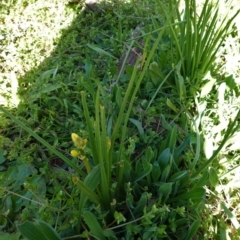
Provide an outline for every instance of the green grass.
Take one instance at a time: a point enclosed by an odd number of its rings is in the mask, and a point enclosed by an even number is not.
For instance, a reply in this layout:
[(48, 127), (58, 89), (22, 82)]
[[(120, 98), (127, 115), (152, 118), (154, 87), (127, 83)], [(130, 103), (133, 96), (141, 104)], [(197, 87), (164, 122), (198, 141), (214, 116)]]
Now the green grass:
[[(91, 11), (82, 12), (83, 3), (76, 4), (65, 1), (21, 1), (4, 1), (0, 4), (1, 88), (0, 125), (0, 239), (81, 239), (236, 239), (240, 238), (239, 179), (239, 110), (240, 71), (238, 63), (240, 37), (238, 24), (232, 25), (229, 21), (236, 11), (233, 7), (223, 23), (227, 7), (221, 3), (218, 15), (204, 18), (211, 5), (196, 5), (194, 0), (187, 1), (185, 18), (178, 9), (184, 9), (183, 1), (177, 9), (174, 1), (128, 1), (104, 2), (96, 13)], [(118, 70), (118, 62), (126, 46), (140, 47), (130, 36), (134, 29), (140, 25), (144, 46), (140, 46), (142, 53), (135, 66), (128, 66), (123, 74)], [(224, 27), (220, 36), (216, 26)], [(238, 23), (239, 13), (232, 21)], [(215, 1), (212, 9), (217, 10)], [(236, 0), (235, 6), (240, 3)]]

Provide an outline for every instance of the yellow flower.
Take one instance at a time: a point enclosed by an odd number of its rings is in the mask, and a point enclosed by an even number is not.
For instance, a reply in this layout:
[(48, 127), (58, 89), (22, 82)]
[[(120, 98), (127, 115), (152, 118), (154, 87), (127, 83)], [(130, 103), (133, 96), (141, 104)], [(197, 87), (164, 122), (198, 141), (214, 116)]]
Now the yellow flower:
[(86, 139), (84, 139), (79, 136), (75, 133), (72, 133), (71, 136), (73, 142), (76, 148), (77, 147), (78, 149), (82, 149), (82, 150), (86, 147), (88, 140)]
[[(75, 133), (72, 133), (71, 136), (73, 142), (75, 147), (78, 149), (76, 150), (71, 150), (71, 152), (70, 152), (72, 157), (77, 157), (82, 160), (85, 166), (88, 173), (90, 173), (91, 169), (88, 159), (85, 154), (84, 148), (85, 148), (88, 141), (87, 139), (84, 139), (79, 136)], [(75, 183), (74, 179), (72, 179), (74, 183)]]
[(76, 133), (72, 133), (71, 136), (73, 142), (77, 141), (79, 137)]
[(78, 157), (79, 156), (79, 152), (76, 150), (71, 150), (70, 154), (71, 154), (72, 157)]

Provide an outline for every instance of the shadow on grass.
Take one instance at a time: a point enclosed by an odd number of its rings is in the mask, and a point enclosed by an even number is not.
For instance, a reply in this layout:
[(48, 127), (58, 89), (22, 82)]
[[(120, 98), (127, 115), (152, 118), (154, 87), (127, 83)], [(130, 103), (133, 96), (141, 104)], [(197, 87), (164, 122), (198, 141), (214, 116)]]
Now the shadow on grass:
[[(118, 59), (121, 55), (124, 47), (124, 43), (129, 36), (128, 32), (135, 28), (141, 19), (133, 18), (130, 23), (124, 16), (133, 14), (133, 4), (121, 4), (119, 0), (115, 5), (104, 3), (98, 6), (90, 6), (84, 11), (79, 7), (79, 13), (70, 26), (62, 31), (62, 35), (53, 52), (37, 67), (32, 69), (22, 77), (18, 79), (20, 104), (13, 110), (15, 116), (52, 146), (70, 158), (69, 150), (72, 146), (71, 133), (85, 130), (80, 92), (83, 90), (96, 89), (95, 79), (99, 79), (103, 85), (107, 85), (117, 71)], [(53, 154), (49, 152), (29, 134), (12, 123), (3, 132), (5, 142), (0, 144), (4, 149), (4, 158), (1, 170), (4, 174), (13, 176), (0, 184), (7, 190), (2, 203), (10, 199), (15, 208), (8, 215), (1, 227), (2, 232), (12, 233), (16, 231), (16, 226), (12, 223), (16, 218), (20, 219), (16, 224), (28, 219), (40, 218), (53, 225), (57, 224), (65, 236), (71, 234), (73, 230), (63, 230), (72, 228), (70, 214), (66, 210), (60, 222), (56, 223), (57, 216), (61, 211), (61, 206), (57, 207), (52, 201), (56, 200), (45, 197), (57, 193), (55, 188), (69, 184), (68, 174), (68, 166)], [(87, 46), (87, 44), (95, 45), (114, 56), (114, 58), (103, 56)], [(42, 204), (46, 199), (60, 211), (52, 213), (48, 204)], [(36, 194), (38, 204), (43, 207), (44, 211), (36, 213)], [(95, 108), (91, 98), (88, 103), (90, 110)], [(31, 184), (36, 185), (34, 193), (28, 188)], [(78, 8), (76, 4), (71, 4), (67, 7)], [(59, 171), (59, 166), (63, 170), (61, 179)], [(24, 212), (29, 212), (25, 217)]]
[[(124, 45), (124, 41), (130, 36), (125, 34), (135, 28), (140, 20), (133, 18), (130, 24), (119, 12), (127, 15), (133, 12), (134, 4), (120, 4), (120, 0), (116, 4), (108, 4), (103, 2), (98, 5), (90, 5), (83, 11), (79, 7), (79, 14), (73, 21), (70, 27), (62, 31), (62, 35), (50, 57), (46, 58), (39, 66), (26, 73), (22, 78), (18, 79), (19, 83), (19, 95), (21, 100), (17, 112), (20, 119), (52, 145), (62, 150), (69, 147), (70, 134), (75, 130), (84, 129), (85, 125), (83, 121), (82, 106), (79, 93), (83, 90), (88, 90), (90, 86), (95, 90), (96, 84), (94, 79), (99, 79), (103, 85), (108, 85), (115, 74), (117, 70), (118, 60), (121, 56)], [(114, 58), (103, 56), (87, 46), (88, 44), (95, 45), (114, 56)], [(67, 7), (72, 7), (76, 8), (77, 4), (71, 4)], [(90, 100), (89, 104), (90, 110), (93, 104)]]

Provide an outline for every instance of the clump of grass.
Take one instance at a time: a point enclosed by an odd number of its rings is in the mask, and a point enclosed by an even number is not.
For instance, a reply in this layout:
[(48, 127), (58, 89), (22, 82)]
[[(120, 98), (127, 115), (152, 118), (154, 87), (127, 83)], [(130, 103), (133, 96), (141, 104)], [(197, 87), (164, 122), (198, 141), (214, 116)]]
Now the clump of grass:
[[(186, 87), (192, 96), (197, 90), (198, 92), (203, 83), (203, 81), (207, 73), (212, 71), (213, 65), (216, 60), (219, 50), (229, 34), (234, 31), (233, 24), (235, 19), (239, 13), (239, 9), (229, 17), (230, 7), (224, 15), (219, 18), (219, 1), (211, 2), (213, 1), (204, 1), (203, 5), (199, 13), (197, 9), (196, 1), (192, 0), (192, 1), (189, 0), (185, 1), (184, 12), (180, 12), (178, 5), (178, 1), (170, 1), (169, 3), (170, 11), (176, 11), (177, 21), (174, 17), (169, 20), (170, 33), (172, 61), (175, 65), (180, 64), (180, 73), (183, 78), (183, 80), (177, 76), (176, 81), (176, 85), (181, 98), (185, 98), (187, 96)], [(166, 10), (161, 6), (163, 13), (167, 16)]]

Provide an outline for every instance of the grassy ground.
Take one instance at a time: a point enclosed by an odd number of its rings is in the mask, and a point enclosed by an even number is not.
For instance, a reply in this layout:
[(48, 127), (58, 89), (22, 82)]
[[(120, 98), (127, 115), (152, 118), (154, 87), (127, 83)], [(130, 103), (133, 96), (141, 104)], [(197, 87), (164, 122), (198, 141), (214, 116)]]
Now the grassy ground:
[[(158, 0), (137, 1), (106, 3), (96, 13), (90, 10), (82, 11), (83, 1), (77, 4), (62, 0), (40, 1), (8, 0), (0, 2), (0, 60), (0, 83), (1, 103), (19, 120), (74, 163), (78, 164), (77, 159), (72, 159), (69, 153), (72, 148), (71, 133), (75, 132), (89, 140), (89, 130), (87, 126), (80, 92), (84, 90), (87, 94), (87, 104), (90, 114), (94, 117), (96, 104), (94, 95), (100, 82), (103, 89), (109, 89), (118, 76), (118, 63), (133, 31), (139, 24), (143, 25), (142, 31), (146, 45), (143, 50), (143, 56), (148, 56), (157, 37), (156, 31), (164, 22), (163, 12), (159, 7)], [(208, 77), (208, 84), (202, 83), (194, 94), (187, 90), (187, 96), (183, 102), (179, 100), (178, 91), (168, 82), (158, 91), (158, 79), (168, 74), (172, 67), (169, 38), (165, 36), (153, 54), (152, 61), (157, 63), (161, 70), (158, 77), (147, 72), (134, 99), (127, 136), (124, 157), (130, 159), (132, 168), (136, 167), (136, 172), (142, 167), (134, 161), (143, 161), (145, 154), (155, 155), (166, 147), (175, 134), (175, 126), (179, 133), (176, 139), (176, 149), (190, 136), (189, 145), (184, 151), (180, 168), (183, 174), (185, 170), (194, 172), (201, 168), (217, 149), (228, 132), (228, 128), (238, 113), (240, 101), (239, 97), (240, 85), (239, 49), (240, 39), (240, 20), (238, 15), (234, 29), (228, 36), (216, 56), (215, 69)], [(21, 239), (16, 226), (26, 220), (41, 219), (47, 222), (66, 238), (75, 234), (69, 230), (76, 227), (78, 219), (78, 207), (79, 189), (75, 188), (70, 176), (74, 171), (58, 156), (52, 153), (5, 115), (0, 114), (0, 175), (1, 183), (0, 190), (2, 195), (0, 202), (0, 236), (4, 239)], [(198, 203), (199, 211), (181, 213), (181, 207), (187, 208), (192, 204), (192, 198), (186, 203), (182, 200), (176, 206), (161, 196), (163, 206), (157, 210), (164, 212), (171, 212), (166, 221), (160, 226), (145, 214), (141, 224), (147, 228), (157, 225), (163, 233), (158, 233), (157, 238), (184, 239), (174, 231), (181, 220), (174, 222), (174, 211), (189, 219), (201, 219), (195, 238), (204, 239), (240, 239), (240, 227), (239, 222), (240, 214), (239, 165), (240, 131), (237, 127), (234, 134), (228, 138), (221, 151), (206, 170), (207, 174), (204, 184), (206, 194), (204, 205)], [(106, 114), (109, 121), (107, 131), (111, 131), (110, 119), (120, 109), (131, 78), (134, 74), (133, 68), (129, 66), (123, 76), (119, 76), (119, 91), (114, 88), (112, 94), (102, 95), (101, 102), (107, 110)], [(104, 214), (93, 205), (88, 204), (88, 209), (95, 212), (104, 229), (110, 229), (118, 221), (123, 224), (124, 220), (121, 215), (105, 222)], [(128, 231), (140, 232), (139, 226), (128, 223)], [(149, 189), (144, 189), (147, 180), (141, 179), (140, 187), (147, 194)], [(84, 224), (81, 237), (91, 236)], [(129, 222), (135, 210), (127, 215), (126, 210), (122, 211)], [(199, 159), (195, 168), (191, 169), (192, 159)], [(191, 183), (186, 189), (190, 191), (195, 183)], [(88, 147), (85, 154), (91, 154), (92, 149)], [(84, 170), (84, 164), (79, 164), (79, 169)], [(148, 199), (150, 203), (155, 201), (154, 197)], [(233, 6), (238, 6), (240, 1), (236, 1)], [(221, 6), (221, 15), (225, 8)], [(115, 190), (113, 183), (111, 191)], [(150, 145), (152, 150), (147, 150)], [(115, 170), (117, 165), (112, 165)], [(119, 136), (117, 143), (121, 140)], [(149, 226), (147, 220), (151, 222)]]

